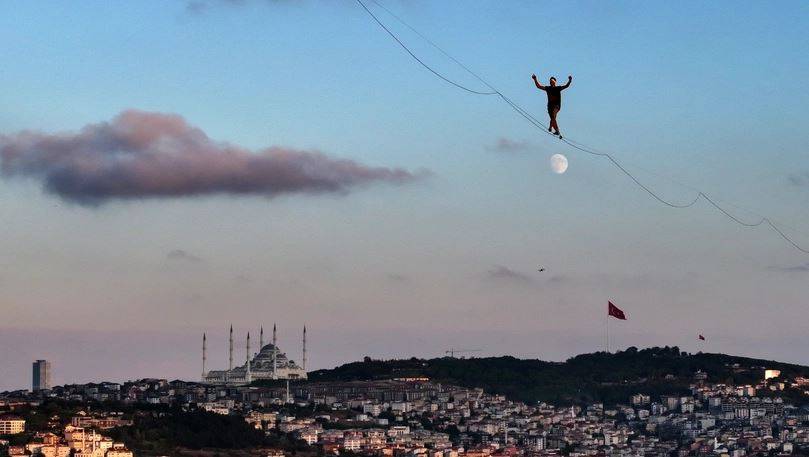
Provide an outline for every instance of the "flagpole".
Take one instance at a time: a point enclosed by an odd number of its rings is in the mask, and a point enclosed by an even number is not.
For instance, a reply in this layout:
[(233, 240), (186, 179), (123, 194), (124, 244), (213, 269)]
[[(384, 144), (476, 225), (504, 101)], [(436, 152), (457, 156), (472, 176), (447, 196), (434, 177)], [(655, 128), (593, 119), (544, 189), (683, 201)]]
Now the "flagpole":
[(609, 304), (608, 306), (608, 312), (604, 319), (606, 339), (605, 351), (609, 354), (609, 348), (610, 344), (609, 339)]

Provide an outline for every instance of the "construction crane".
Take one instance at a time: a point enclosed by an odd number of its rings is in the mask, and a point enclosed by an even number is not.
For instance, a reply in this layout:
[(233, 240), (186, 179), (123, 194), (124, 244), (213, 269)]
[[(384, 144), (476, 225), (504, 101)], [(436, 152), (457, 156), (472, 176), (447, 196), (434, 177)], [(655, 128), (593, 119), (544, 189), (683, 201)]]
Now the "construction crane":
[(455, 358), (455, 354), (458, 353), (465, 353), (480, 352), (483, 350), (479, 349), (461, 349), (451, 348), (447, 350), (446, 349), (445, 354), (449, 355), (451, 358)]

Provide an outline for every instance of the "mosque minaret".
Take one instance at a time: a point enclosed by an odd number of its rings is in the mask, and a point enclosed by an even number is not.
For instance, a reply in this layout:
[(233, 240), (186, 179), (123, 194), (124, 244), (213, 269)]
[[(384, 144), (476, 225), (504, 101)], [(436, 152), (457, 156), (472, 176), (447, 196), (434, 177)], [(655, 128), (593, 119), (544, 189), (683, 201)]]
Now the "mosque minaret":
[(245, 343), (246, 354), (244, 364), (239, 366), (233, 366), (234, 333), (232, 324), (229, 331), (229, 347), (228, 370), (207, 370), (207, 335), (203, 334), (202, 362), (203, 366), (202, 383), (215, 384), (244, 385), (256, 380), (279, 380), (307, 379), (306, 366), (307, 355), (306, 342), (306, 329), (304, 325), (302, 337), (302, 365), (299, 365), (278, 348), (277, 328), (274, 323), (273, 328), (272, 342), (264, 345), (263, 326), (259, 329), (259, 351), (251, 355), (250, 333), (247, 332)]
[(273, 327), (272, 347), (273, 346), (272, 352), (272, 364), (273, 362), (272, 372), (273, 376), (272, 379), (278, 379), (277, 374), (277, 356), (276, 335), (277, 337), (276, 330), (276, 325), (274, 322)]
[(229, 364), (228, 369), (229, 371), (233, 369), (233, 328), (232, 323), (230, 327), (229, 340)]
[(245, 362), (246, 370), (246, 374), (245, 379), (248, 384), (252, 382), (251, 370), (250, 357), (250, 332), (247, 333), (246, 344)]
[[(206, 340), (206, 333), (203, 333), (202, 352), (202, 375), (203, 379), (205, 377), (207, 372), (206, 367), (207, 356), (206, 345), (207, 347)], [(304, 364), (305, 366), (305, 362), (304, 360)]]

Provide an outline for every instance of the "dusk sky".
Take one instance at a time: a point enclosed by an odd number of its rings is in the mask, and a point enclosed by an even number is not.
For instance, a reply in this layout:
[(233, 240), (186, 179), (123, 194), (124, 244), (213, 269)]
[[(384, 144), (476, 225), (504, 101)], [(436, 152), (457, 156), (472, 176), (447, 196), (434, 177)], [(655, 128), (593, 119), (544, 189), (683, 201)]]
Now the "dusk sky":
[[(586, 155), (537, 130), (495, 97), (471, 95), (440, 80), (413, 61), (353, 0), (234, 0), (0, 1), (0, 215), (0, 390), (30, 387), (31, 361), (50, 359), (56, 383), (149, 377), (199, 379), (202, 332), (209, 333), (208, 368), (227, 367), (227, 326), (235, 326), (237, 361), (244, 361), (244, 335), (279, 324), (280, 348), (299, 361), (301, 328), (308, 325), (310, 369), (325, 368), (364, 357), (441, 356), (450, 347), (482, 349), (477, 355), (504, 355), (555, 360), (604, 348), (607, 299), (622, 307), (630, 319), (610, 322), (612, 348), (676, 345), (687, 351), (721, 352), (809, 364), (809, 258), (767, 227), (742, 228), (702, 201), (690, 209), (672, 209), (658, 203), (604, 159)], [(714, 195), (743, 220), (757, 221), (747, 210), (772, 217), (798, 245), (809, 246), (809, 2), (582, 2), (378, 0), (544, 122), (546, 100), (529, 76), (575, 78), (564, 95), (559, 122), (565, 137), (611, 153), (641, 180), (675, 202), (688, 202), (696, 195), (670, 178)], [(449, 77), (477, 90), (487, 88), (369, 1), (368, 6), (424, 60)], [(554, 175), (548, 161), (555, 152), (567, 155), (569, 171)]]

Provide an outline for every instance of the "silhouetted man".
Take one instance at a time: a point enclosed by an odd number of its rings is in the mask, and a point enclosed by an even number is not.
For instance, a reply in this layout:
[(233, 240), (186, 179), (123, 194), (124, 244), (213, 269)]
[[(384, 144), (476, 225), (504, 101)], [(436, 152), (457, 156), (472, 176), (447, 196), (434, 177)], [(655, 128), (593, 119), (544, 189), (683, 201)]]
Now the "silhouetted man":
[(550, 77), (550, 86), (542, 86), (538, 80), (535, 74), (532, 74), (532, 78), (537, 88), (546, 92), (547, 96), (547, 108), (550, 119), (549, 132), (556, 130), (552, 132), (562, 138), (556, 119), (556, 117), (561, 108), (561, 91), (569, 87), (572, 81), (572, 76), (568, 76), (568, 83), (562, 86), (556, 86), (556, 77)]

